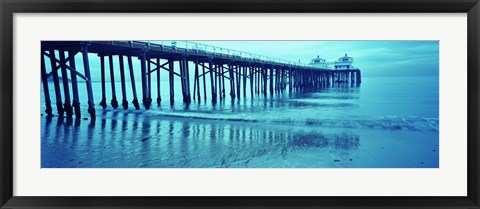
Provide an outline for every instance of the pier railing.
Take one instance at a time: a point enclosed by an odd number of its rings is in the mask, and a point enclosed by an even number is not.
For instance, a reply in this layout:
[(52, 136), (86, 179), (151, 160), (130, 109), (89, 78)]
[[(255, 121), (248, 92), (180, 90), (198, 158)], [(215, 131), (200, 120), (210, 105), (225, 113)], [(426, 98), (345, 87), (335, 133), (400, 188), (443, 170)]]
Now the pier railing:
[(164, 51), (185, 52), (183, 53), (212, 56), (245, 61), (260, 61), (275, 64), (288, 65), (302, 67), (313, 68), (317, 68), (323, 70), (332, 70), (329, 68), (322, 68), (314, 66), (299, 62), (295, 62), (290, 60), (276, 58), (232, 49), (205, 44), (189, 41), (170, 41), (111, 41), (111, 45), (121, 45), (133, 47), (138, 48), (144, 48)]

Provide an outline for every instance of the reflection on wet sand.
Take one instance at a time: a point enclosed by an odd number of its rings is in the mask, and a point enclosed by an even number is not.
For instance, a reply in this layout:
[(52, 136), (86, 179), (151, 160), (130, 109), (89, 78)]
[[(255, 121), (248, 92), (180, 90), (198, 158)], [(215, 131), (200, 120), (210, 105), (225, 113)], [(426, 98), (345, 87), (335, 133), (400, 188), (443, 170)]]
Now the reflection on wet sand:
[(335, 132), (322, 131), (314, 127), (294, 127), (237, 122), (215, 121), (140, 116), (140, 114), (128, 113), (108, 113), (96, 121), (62, 120), (57, 118), (49, 119), (42, 118), (42, 167), (82, 167), (131, 168), (140, 167), (163, 168), (201, 168), (224, 167), (254, 168), (283, 167), (348, 167), (348, 162), (352, 160), (352, 156), (360, 147), (360, 136), (347, 131)]

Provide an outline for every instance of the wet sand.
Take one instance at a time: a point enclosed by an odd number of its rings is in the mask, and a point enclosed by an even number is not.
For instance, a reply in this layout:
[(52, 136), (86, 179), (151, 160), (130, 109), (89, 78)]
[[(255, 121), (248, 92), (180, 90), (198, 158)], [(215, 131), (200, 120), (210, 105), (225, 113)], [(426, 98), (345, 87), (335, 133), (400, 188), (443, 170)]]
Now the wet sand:
[(208, 120), (185, 118), (144, 116), (131, 111), (107, 111), (94, 122), (87, 120), (74, 121), (42, 118), (42, 168), (411, 168), (438, 168), (438, 132), (430, 131), (387, 130), (339, 128), (326, 128), (310, 125), (266, 124), (237, 121)]

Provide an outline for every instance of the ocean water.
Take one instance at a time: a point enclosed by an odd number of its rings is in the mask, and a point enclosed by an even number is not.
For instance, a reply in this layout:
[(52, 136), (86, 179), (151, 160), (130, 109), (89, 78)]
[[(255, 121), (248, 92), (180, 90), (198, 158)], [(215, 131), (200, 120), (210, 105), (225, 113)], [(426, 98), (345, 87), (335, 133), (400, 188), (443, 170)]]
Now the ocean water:
[[(202, 79), (201, 100), (194, 101), (189, 106), (183, 105), (181, 92), (177, 85), (174, 105), (170, 107), (168, 80), (161, 80), (161, 94), (163, 101), (159, 107), (156, 103), (156, 82), (152, 82), (152, 109), (133, 110), (131, 84), (127, 82), (129, 109), (124, 111), (121, 105), (121, 84), (116, 82), (116, 93), (120, 106), (116, 110), (110, 106), (103, 110), (98, 104), (101, 100), (101, 82), (93, 82), (97, 117), (96, 121), (91, 121), (86, 110), (86, 94), (84, 81), (79, 83), (82, 112), (82, 120), (53, 117), (49, 119), (42, 115), (41, 120), (41, 168), (439, 168), (439, 97), (438, 76), (417, 76), (412, 77), (363, 77), (361, 85), (347, 85), (331, 87), (308, 93), (289, 92), (265, 97), (256, 94), (252, 100), (247, 84), (247, 97), (232, 101), (226, 84), (225, 100), (214, 105), (210, 101), (210, 83), (207, 78), (207, 98), (204, 102)], [(107, 82), (107, 104), (110, 104), (111, 94), (110, 82)], [(51, 102), (55, 103), (53, 82), (49, 86)], [(137, 94), (141, 102), (141, 82), (136, 82)], [(45, 109), (42, 89), (41, 112)]]

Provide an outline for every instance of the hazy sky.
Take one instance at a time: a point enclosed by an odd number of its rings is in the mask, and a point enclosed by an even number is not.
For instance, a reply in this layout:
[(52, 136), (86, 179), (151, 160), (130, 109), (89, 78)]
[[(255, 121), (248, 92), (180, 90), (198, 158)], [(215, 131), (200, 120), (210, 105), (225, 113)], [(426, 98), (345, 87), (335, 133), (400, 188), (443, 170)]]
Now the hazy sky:
[(201, 43), (243, 51), (294, 61), (300, 60), (303, 63), (307, 63), (318, 55), (328, 61), (333, 61), (347, 54), (354, 58), (354, 66), (359, 67), (362, 71), (362, 75), (367, 76), (397, 76), (438, 75), (439, 69), (439, 46), (438, 41), (197, 41)]
[[(195, 42), (262, 55), (298, 62), (299, 59), (302, 63), (308, 64), (312, 58), (319, 56), (329, 61), (334, 61), (341, 57), (346, 53), (350, 56), (354, 58), (354, 65), (362, 70), (362, 76), (409, 76), (438, 75), (439, 71), (439, 46), (438, 41), (195, 41)], [(100, 66), (99, 57), (95, 54), (89, 54), (92, 76), (92, 80), (96, 81), (100, 81)], [(140, 79), (140, 63), (137, 58), (133, 58), (133, 63), (135, 71), (136, 77)], [(83, 71), (83, 64), (80, 52), (76, 57), (77, 66)], [(116, 80), (120, 79), (118, 73), (118, 57), (114, 56)], [(106, 80), (110, 80), (108, 62), (106, 58)], [(166, 72), (162, 71), (162, 79), (167, 79)], [(183, 47), (180, 41), (177, 47)], [(170, 45), (171, 41), (163, 42)], [(46, 65), (49, 72), (50, 65)], [(127, 81), (130, 80), (126, 72)]]

